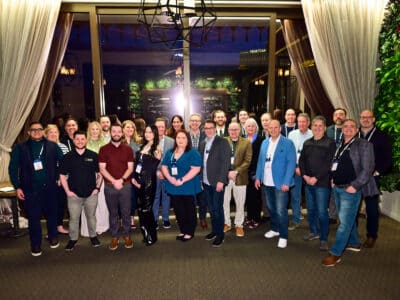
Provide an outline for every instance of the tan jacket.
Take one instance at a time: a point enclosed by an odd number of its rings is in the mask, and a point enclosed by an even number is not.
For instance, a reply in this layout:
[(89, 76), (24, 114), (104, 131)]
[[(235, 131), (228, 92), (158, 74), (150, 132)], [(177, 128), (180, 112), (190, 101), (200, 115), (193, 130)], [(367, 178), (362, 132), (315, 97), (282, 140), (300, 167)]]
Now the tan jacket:
[[(252, 157), (252, 146), (250, 142), (246, 139), (240, 136), (237, 142), (234, 159), (234, 171), (238, 172), (235, 184), (238, 185), (248, 185), (248, 168), (250, 164)], [(232, 142), (230, 137), (226, 137), (230, 147), (232, 150)]]

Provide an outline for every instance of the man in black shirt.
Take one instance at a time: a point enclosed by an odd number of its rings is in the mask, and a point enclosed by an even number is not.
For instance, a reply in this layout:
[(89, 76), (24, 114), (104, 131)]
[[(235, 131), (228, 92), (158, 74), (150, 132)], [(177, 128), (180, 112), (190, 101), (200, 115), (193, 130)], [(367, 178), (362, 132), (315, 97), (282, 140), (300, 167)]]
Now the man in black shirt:
[(326, 127), (326, 122), (324, 117), (320, 116), (316, 116), (312, 121), (312, 128), (313, 137), (304, 142), (299, 160), (299, 166), (302, 177), (306, 183), (305, 190), (306, 195), (307, 215), (310, 228), (310, 233), (304, 237), (304, 241), (309, 241), (320, 238), (320, 250), (324, 251), (328, 250), (327, 240), (328, 238), (329, 224), (328, 210), (330, 190), (330, 170), (331, 164), (336, 148), (336, 143), (325, 135)]
[(71, 252), (74, 248), (79, 236), (79, 222), (81, 213), (83, 208), (87, 217), (88, 229), (90, 239), (93, 247), (99, 247), (100, 243), (97, 238), (96, 233), (96, 219), (95, 215), (97, 206), (97, 199), (102, 180), (102, 178), (99, 172), (98, 158), (96, 153), (90, 150), (86, 149), (87, 139), (84, 132), (76, 131), (73, 138), (74, 149), (65, 155), (62, 161), (60, 169), (60, 177), (62, 185), (66, 193), (68, 200), (68, 207), (70, 216), (69, 227), (70, 239), (64, 250)]

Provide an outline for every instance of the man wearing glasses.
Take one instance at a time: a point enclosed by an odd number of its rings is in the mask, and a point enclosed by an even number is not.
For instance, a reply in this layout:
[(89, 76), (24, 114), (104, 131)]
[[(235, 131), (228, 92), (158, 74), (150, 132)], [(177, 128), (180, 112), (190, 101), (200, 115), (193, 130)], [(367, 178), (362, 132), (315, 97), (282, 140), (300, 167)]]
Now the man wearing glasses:
[(201, 142), (199, 147), (199, 151), (203, 159), (202, 177), (203, 187), (203, 194), (207, 202), (211, 217), (212, 231), (204, 238), (208, 241), (214, 240), (212, 244), (213, 247), (220, 247), (224, 240), (224, 211), (223, 206), (224, 188), (228, 181), (228, 174), (230, 166), (230, 158), (231, 150), (227, 140), (221, 137), (216, 134), (216, 123), (211, 120), (206, 120), (205, 123), (204, 128), (206, 139)]
[(38, 122), (32, 122), (28, 131), (29, 139), (26, 141), (16, 145), (12, 152), (9, 167), (9, 173), (11, 181), (16, 191), (17, 197), (24, 202), (29, 222), (29, 231), (31, 246), (31, 252), (32, 256), (39, 256), (43, 253), (41, 247), (42, 237), (41, 224), (40, 222), (42, 214), (46, 217), (47, 221), (48, 240), (51, 248), (57, 248), (59, 244), (57, 236), (57, 201), (54, 201), (56, 197), (56, 186), (58, 178), (58, 172), (57, 168), (62, 157), (62, 152), (56, 143), (49, 141), (44, 138), (44, 133), (42, 124)]
[[(392, 160), (392, 153), (390, 140), (386, 134), (375, 126), (375, 117), (373, 111), (367, 109), (362, 111), (360, 115), (360, 124), (359, 137), (365, 139), (373, 144), (375, 156), (375, 169), (373, 174), (377, 186), (379, 190), (380, 177), (386, 174), (391, 170)], [(364, 248), (371, 248), (373, 247), (378, 236), (379, 220), (379, 192), (374, 195), (364, 197), (366, 208), (366, 214), (367, 218), (366, 220), (367, 238), (363, 244)]]

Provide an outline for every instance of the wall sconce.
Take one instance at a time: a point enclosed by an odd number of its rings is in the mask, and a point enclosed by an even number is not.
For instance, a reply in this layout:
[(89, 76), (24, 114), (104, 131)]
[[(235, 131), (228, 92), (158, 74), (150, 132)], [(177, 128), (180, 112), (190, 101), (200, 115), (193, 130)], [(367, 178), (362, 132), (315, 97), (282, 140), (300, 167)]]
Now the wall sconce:
[(257, 79), (259, 80), (255, 80), (254, 84), (257, 86), (260, 85), (264, 85), (265, 83), (263, 79)]
[(66, 76), (74, 76), (76, 73), (76, 69), (72, 67), (71, 68), (67, 68), (65, 65), (63, 65), (60, 70), (60, 74)]

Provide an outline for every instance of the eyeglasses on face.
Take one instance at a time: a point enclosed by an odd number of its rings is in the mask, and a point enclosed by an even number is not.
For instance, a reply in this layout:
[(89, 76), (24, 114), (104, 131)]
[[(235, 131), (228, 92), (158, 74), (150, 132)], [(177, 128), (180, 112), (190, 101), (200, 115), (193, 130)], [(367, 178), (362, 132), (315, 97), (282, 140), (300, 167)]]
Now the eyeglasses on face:
[(32, 128), (28, 131), (33, 132), (39, 132), (43, 131), (43, 128)]

